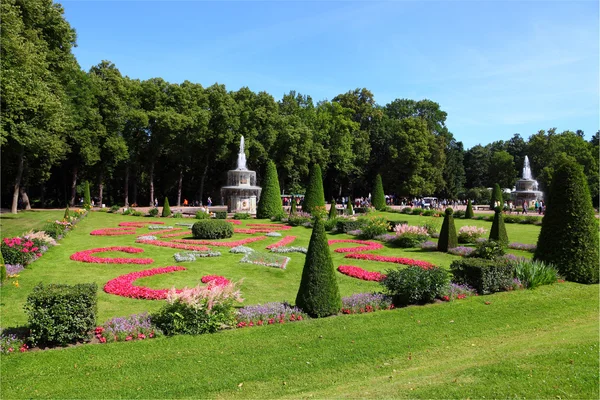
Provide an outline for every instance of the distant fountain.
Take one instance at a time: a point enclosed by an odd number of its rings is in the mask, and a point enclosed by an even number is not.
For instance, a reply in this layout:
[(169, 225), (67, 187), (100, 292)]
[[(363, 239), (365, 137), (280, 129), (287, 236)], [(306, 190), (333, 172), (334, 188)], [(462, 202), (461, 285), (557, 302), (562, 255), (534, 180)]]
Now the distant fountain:
[(246, 156), (244, 150), (244, 138), (242, 135), (240, 143), (240, 148), (237, 160), (237, 169), (228, 171), (227, 186), (221, 187), (221, 197), (224, 198), (229, 212), (241, 212), (256, 213), (256, 208), (261, 192), (261, 187), (256, 186), (256, 172), (247, 169), (246, 160)]
[(517, 181), (515, 188), (511, 193), (511, 196), (516, 206), (521, 206), (525, 201), (530, 207), (532, 202), (538, 201), (543, 199), (543, 192), (538, 190), (538, 182), (533, 179), (528, 156), (525, 156), (524, 164), (522, 174), (522, 178)]

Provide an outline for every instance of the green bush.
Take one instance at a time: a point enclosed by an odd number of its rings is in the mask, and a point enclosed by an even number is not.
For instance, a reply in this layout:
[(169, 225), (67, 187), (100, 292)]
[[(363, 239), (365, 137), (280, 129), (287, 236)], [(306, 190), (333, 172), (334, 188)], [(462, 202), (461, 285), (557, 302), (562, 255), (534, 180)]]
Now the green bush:
[(500, 184), (496, 183), (493, 188), (492, 195), (490, 201), (490, 210), (494, 210), (497, 207), (503, 207), (503, 199), (502, 190), (499, 185)]
[(429, 209), (425, 210), (423, 210), (422, 215), (423, 216), (433, 216), (436, 211)]
[(589, 189), (582, 167), (569, 157), (560, 162), (554, 172), (547, 196), (547, 206), (535, 253), (533, 258), (556, 266), (560, 274), (570, 281), (581, 283), (599, 283), (599, 236)]
[(119, 211), (120, 207), (120, 206), (115, 204), (110, 207), (110, 212), (113, 213), (117, 213)]
[(169, 197), (165, 197), (164, 203), (162, 211), (162, 217), (167, 217), (171, 216), (171, 212), (169, 203), (168, 198)]
[(131, 215), (132, 211), (135, 211), (131, 208), (128, 208), (123, 210), (122, 215)]
[(132, 216), (137, 216), (139, 217), (144, 216), (143, 212), (135, 210), (132, 210), (131, 213)]
[[(28, 248), (26, 253), (22, 250), (26, 248), (24, 244), (26, 240), (19, 238), (5, 238), (1, 243), (0, 247), (2, 256), (4, 261), (5, 262), (12, 265), (19, 264), (25, 266), (31, 262), (34, 257), (34, 253), (29, 251)], [(35, 247), (38, 245), (34, 243)]]
[(374, 185), (372, 193), (372, 203), (376, 210), (382, 211), (386, 208), (385, 195), (383, 187), (381, 175), (377, 174)]
[(45, 285), (41, 283), (36, 286), (28, 297), (24, 308), (28, 316), (28, 326), (30, 330), (30, 341), (34, 344), (64, 345), (89, 339), (89, 334), (96, 326), (97, 300), (97, 287), (95, 283), (73, 285), (53, 284)]
[(325, 206), (323, 183), (321, 169), (318, 164), (314, 164), (310, 170), (309, 179), (309, 183), (306, 191), (302, 208), (303, 212), (312, 213), (315, 207)]
[(504, 222), (501, 207), (496, 207), (495, 211), (494, 218), (491, 229), (490, 228), (489, 240), (493, 240), (496, 241), (504, 246), (508, 246), (509, 241)]
[(296, 299), (296, 306), (300, 308), (312, 317), (324, 317), (337, 314), (340, 310), (342, 305), (335, 272), (322, 219), (315, 218), (314, 225), (306, 256), (300, 285)]
[(266, 219), (283, 214), (283, 209), (280, 194), (281, 194), (276, 166), (270, 159), (266, 166), (265, 178), (259, 202), (257, 206), (256, 217), (260, 219)]
[(412, 208), (410, 207), (404, 207), (401, 211), (401, 213), (408, 214), (412, 214)]
[(2, 252), (0, 252), (0, 283), (2, 283), (6, 281), (7, 277), (7, 272), (4, 259), (2, 255)]
[[(45, 224), (42, 230), (47, 234), (52, 237), (52, 238), (57, 239), (64, 234), (66, 230), (66, 226), (54, 222), (50, 222), (46, 224)], [(9, 262), (9, 264), (13, 264), (11, 263)]]
[(295, 196), (292, 196), (291, 201), (290, 211), (290, 215), (293, 215), (297, 213), (297, 205), (296, 201)]
[(429, 237), (428, 235), (424, 235), (412, 233), (405, 233), (398, 236), (394, 239), (393, 244), (399, 247), (404, 248), (412, 248), (419, 247), (421, 243), (425, 242)]
[(83, 206), (86, 210), (90, 210), (91, 208), (91, 198), (90, 191), (89, 182), (86, 181), (84, 185), (84, 197)]
[(411, 304), (423, 304), (433, 302), (437, 297), (441, 297), (448, 287), (449, 281), (449, 275), (447, 271), (437, 267), (429, 269), (425, 269), (417, 266), (407, 266), (409, 267), (386, 271), (386, 278), (380, 281), (387, 293), (392, 296), (393, 301), (396, 306), (403, 306)]
[(475, 250), (468, 257), (475, 258), (480, 258), (489, 260), (493, 260), (497, 259), (501, 257), (505, 254), (505, 250), (504, 246), (500, 243), (496, 241), (492, 240), (488, 240), (477, 244)]
[(329, 213), (328, 218), (329, 220), (334, 219), (336, 219), (338, 216), (336, 207), (336, 203), (334, 198), (332, 198), (330, 205)]
[(158, 208), (152, 208), (148, 211), (148, 215), (152, 217), (156, 217), (157, 216), (159, 212)]
[(199, 220), (206, 219), (210, 219), (210, 213), (200, 210), (198, 211), (197, 211), (195, 215), (195, 219), (201, 219)]
[(178, 219), (183, 218), (183, 214), (181, 212), (177, 212), (173, 214), (172, 217), (172, 218), (176, 218)]
[(332, 218), (325, 221), (324, 222), (324, 227), (327, 232), (331, 231), (335, 228), (337, 227), (337, 222), (341, 219), (338, 217), (334, 218)]
[(467, 205), (465, 216), (466, 219), (472, 219), (474, 216), (471, 200), (469, 198)]
[(287, 224), (291, 226), (302, 226), (307, 223), (311, 222), (311, 218), (309, 214), (305, 213), (301, 212), (303, 213), (296, 213), (289, 216)]
[(514, 265), (504, 260), (491, 260), (472, 258), (464, 258), (452, 262), (450, 268), (454, 277), (453, 281), (458, 284), (466, 284), (474, 288), (480, 294), (487, 294), (506, 290), (508, 288), (512, 287), (515, 270)]
[(245, 212), (238, 212), (233, 215), (233, 219), (239, 220), (250, 219), (251, 217), (251, 215), (249, 213)]
[(207, 219), (196, 222), (192, 227), (192, 231), (194, 238), (199, 239), (217, 239), (230, 238), (234, 232), (233, 228), (233, 224), (224, 220), (210, 219)]
[(361, 218), (354, 220), (350, 219), (340, 218), (337, 222), (337, 231), (340, 233), (346, 233), (350, 231), (359, 230), (357, 229), (362, 229), (366, 222), (365, 219)]
[(215, 214), (215, 218), (218, 219), (226, 219), (227, 217), (227, 212), (225, 211), (216, 211)]
[(363, 239), (371, 239), (377, 236), (382, 235), (388, 232), (389, 226), (387, 220), (383, 217), (366, 217), (364, 225), (360, 228), (362, 232), (360, 236), (362, 240)]
[(466, 212), (463, 210), (456, 210), (454, 213), (454, 217), (457, 218), (465, 218)]
[(531, 289), (543, 285), (553, 284), (558, 280), (558, 272), (556, 268), (550, 264), (546, 264), (542, 261), (528, 260), (521, 260), (513, 263), (515, 267), (515, 277), (520, 280), (524, 287)]
[(349, 200), (346, 207), (345, 214), (350, 216), (354, 215), (354, 211), (352, 203), (353, 202)]
[(454, 248), (458, 246), (458, 242), (456, 230), (453, 217), (453, 212), (452, 208), (446, 208), (445, 213), (444, 220), (441, 229), (438, 242), (438, 251), (447, 252), (449, 248)]
[(414, 215), (420, 215), (422, 214), (424, 210), (422, 208), (416, 207), (411, 209), (411, 214)]
[(532, 216), (524, 216), (519, 222), (519, 223), (524, 224), (541, 224), (542, 220), (542, 217)]

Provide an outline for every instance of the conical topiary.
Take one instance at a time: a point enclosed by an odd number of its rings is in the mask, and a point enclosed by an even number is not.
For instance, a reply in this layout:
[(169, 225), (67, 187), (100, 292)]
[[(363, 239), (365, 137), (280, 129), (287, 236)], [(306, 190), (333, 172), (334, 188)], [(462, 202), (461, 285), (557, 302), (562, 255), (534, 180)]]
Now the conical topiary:
[(546, 210), (533, 259), (553, 264), (567, 280), (587, 284), (599, 282), (598, 262), (599, 258), (599, 242), (597, 222), (595, 218), (588, 185), (581, 166), (571, 159), (563, 159), (555, 169), (547, 196)]
[(453, 213), (453, 209), (448, 207), (445, 211), (444, 221), (441, 228), (439, 237), (438, 242), (438, 251), (446, 252), (450, 249), (458, 246), (458, 242), (456, 230), (454, 222)]
[(305, 261), (300, 285), (296, 299), (296, 306), (300, 308), (312, 317), (324, 317), (337, 314), (340, 310), (342, 305), (335, 272), (325, 231), (323, 221), (317, 217), (314, 222), (314, 225)]
[(376, 210), (381, 210), (379, 211), (385, 210), (386, 206), (385, 197), (382, 181), (381, 175), (377, 174), (374, 185), (373, 189), (372, 198), (372, 203)]
[(64, 220), (69, 221), (70, 219), (71, 218), (68, 204), (67, 204), (63, 218)]
[(276, 167), (273, 161), (269, 160), (266, 167), (265, 178), (259, 202), (258, 201), (256, 217), (261, 219), (266, 218), (270, 218), (274, 216), (279, 216), (283, 214), (283, 210), (280, 193), (280, 189)]
[(337, 212), (335, 199), (333, 198), (332, 197), (331, 203), (331, 207), (330, 207), (328, 219), (333, 219), (337, 217)]
[(499, 206), (495, 208), (495, 213), (493, 223), (490, 232), (489, 236), (489, 240), (493, 240), (501, 244), (505, 247), (509, 246), (508, 245), (508, 238), (503, 218), (502, 212), (502, 208)]
[(491, 198), (490, 203), (490, 210), (494, 210), (496, 206), (500, 206), (502, 209), (503, 203), (503, 196), (502, 191), (499, 185), (499, 184), (496, 183), (493, 189)]
[(293, 194), (291, 200), (290, 215), (295, 215), (297, 212), (297, 206), (296, 199), (294, 195)]
[(474, 216), (473, 208), (472, 207), (472, 203), (470, 199), (469, 198), (467, 205), (465, 216), (466, 219), (472, 219)]
[(91, 209), (91, 198), (90, 191), (89, 182), (86, 181), (84, 185), (84, 198), (83, 207), (88, 210)]
[(164, 203), (162, 211), (162, 217), (167, 217), (171, 216), (171, 212), (169, 203), (168, 198), (169, 197), (165, 197)]
[(324, 207), (325, 205), (323, 183), (321, 169), (318, 164), (314, 164), (310, 170), (309, 179), (309, 183), (306, 192), (303, 204), (303, 211), (308, 213), (312, 213), (315, 207)]

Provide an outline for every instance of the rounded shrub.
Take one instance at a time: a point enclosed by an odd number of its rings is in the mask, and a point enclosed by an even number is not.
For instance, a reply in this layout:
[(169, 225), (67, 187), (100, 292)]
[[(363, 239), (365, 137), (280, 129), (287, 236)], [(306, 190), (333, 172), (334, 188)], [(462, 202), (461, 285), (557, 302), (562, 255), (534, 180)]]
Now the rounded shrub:
[(397, 246), (403, 248), (414, 248), (418, 247), (430, 237), (424, 234), (410, 233), (405, 233), (398, 236), (394, 239), (393, 243)]
[(474, 258), (480, 258), (490, 260), (495, 260), (505, 255), (505, 251), (504, 246), (500, 243), (494, 240), (488, 240), (477, 244), (475, 250), (467, 257)]
[(489, 240), (492, 240), (496, 241), (504, 246), (508, 246), (508, 237), (505, 226), (503, 218), (502, 209), (501, 207), (496, 207), (495, 212), (494, 219), (490, 231)]
[(599, 241), (598, 230), (587, 182), (581, 166), (571, 159), (564, 159), (555, 169), (547, 196), (547, 206), (534, 256), (534, 260), (539, 260), (556, 266), (560, 274), (570, 281), (589, 284), (599, 282)]
[(330, 208), (328, 218), (329, 220), (337, 218), (337, 216), (336, 203), (334, 198), (333, 197), (331, 201)]
[(168, 199), (166, 196), (165, 199), (162, 211), (162, 217), (167, 217), (171, 216), (171, 212)]
[(373, 189), (372, 198), (372, 203), (376, 210), (380, 211), (385, 210), (386, 206), (385, 197), (382, 181), (381, 175), (377, 174), (374, 185)]
[(445, 211), (444, 221), (441, 228), (438, 243), (438, 251), (447, 252), (449, 248), (454, 248), (458, 246), (458, 242), (456, 230), (454, 222), (453, 213), (453, 209), (448, 207)]
[(195, 215), (195, 219), (210, 219), (210, 214), (204, 211), (200, 210), (198, 211), (197, 211)]
[(157, 208), (152, 208), (148, 211), (148, 215), (152, 217), (156, 217), (157, 216), (159, 212)]
[(473, 208), (472, 207), (472, 203), (470, 199), (469, 199), (467, 203), (467, 207), (466, 209), (465, 216), (463, 216), (467, 219), (472, 219), (474, 216)]
[(269, 160), (266, 167), (265, 178), (260, 198), (257, 207), (256, 217), (260, 219), (266, 218), (266, 219), (283, 214), (283, 209), (280, 194), (280, 189), (276, 167), (273, 161)]
[(337, 314), (340, 310), (342, 305), (337, 280), (322, 219), (316, 218), (314, 224), (313, 230), (305, 260), (300, 286), (296, 298), (296, 306), (300, 308), (312, 317), (324, 317)]
[(314, 164), (310, 170), (309, 179), (309, 183), (306, 191), (304, 200), (303, 205), (303, 211), (308, 213), (312, 213), (315, 207), (324, 207), (325, 205), (323, 183), (321, 169), (318, 164)]
[(224, 220), (216, 219), (207, 219), (196, 222), (192, 227), (192, 231), (194, 238), (201, 239), (215, 239), (230, 238), (234, 232), (233, 228), (233, 224)]
[(441, 297), (446, 290), (449, 283), (449, 275), (446, 270), (436, 267), (430, 269), (426, 269), (416, 266), (407, 266), (409, 267), (386, 271), (386, 277), (381, 282), (388, 294), (392, 296), (393, 301), (396, 306), (403, 306), (411, 304), (421, 304), (433, 302), (436, 298)]

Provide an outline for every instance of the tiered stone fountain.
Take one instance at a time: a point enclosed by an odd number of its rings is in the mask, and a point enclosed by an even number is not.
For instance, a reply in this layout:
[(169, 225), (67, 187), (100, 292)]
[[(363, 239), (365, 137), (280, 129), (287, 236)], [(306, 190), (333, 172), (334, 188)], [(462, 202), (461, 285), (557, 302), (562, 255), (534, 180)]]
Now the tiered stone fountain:
[(538, 182), (533, 179), (528, 157), (526, 155), (525, 157), (522, 178), (517, 181), (515, 188), (511, 194), (512, 199), (516, 206), (521, 206), (525, 201), (530, 207), (532, 202), (543, 199), (543, 192), (538, 190)]
[(229, 212), (247, 212), (255, 215), (257, 205), (262, 189), (261, 187), (256, 186), (256, 172), (247, 169), (246, 162), (246, 156), (244, 150), (244, 138), (242, 135), (240, 143), (240, 149), (238, 154), (237, 165), (237, 169), (228, 171), (227, 186), (221, 187), (221, 197), (224, 198)]

